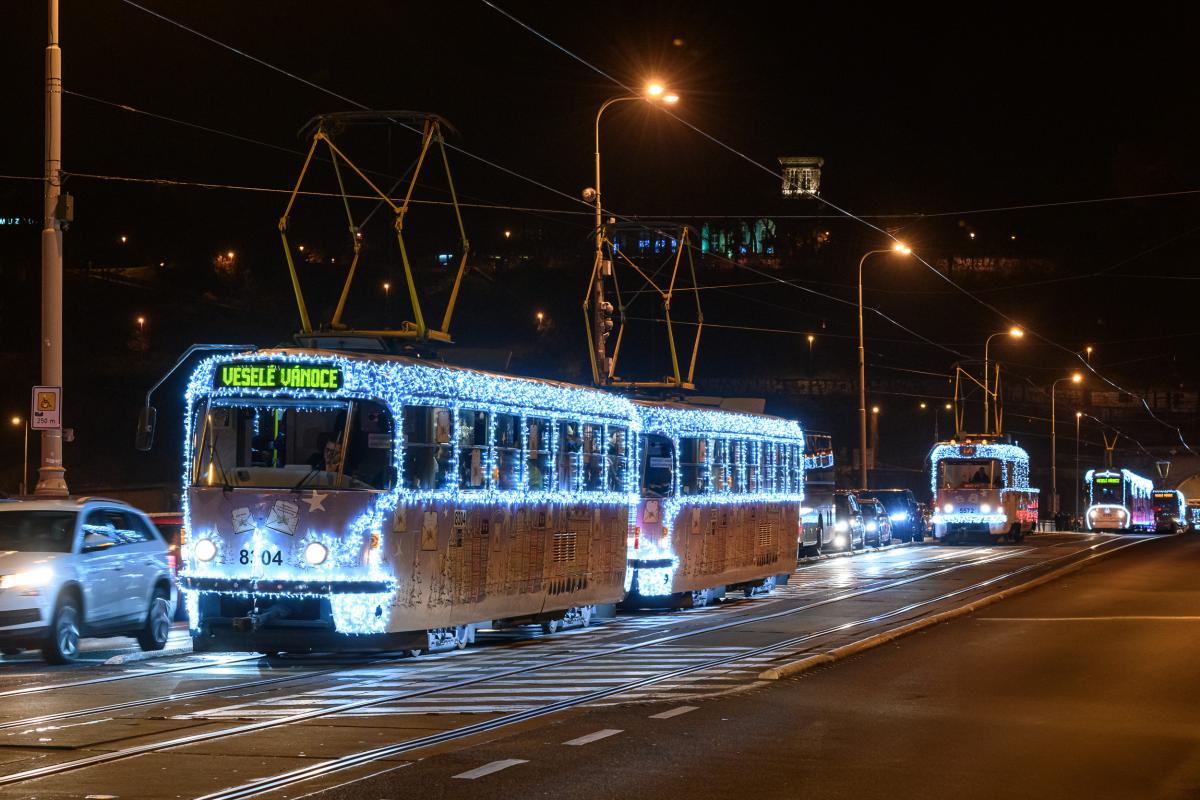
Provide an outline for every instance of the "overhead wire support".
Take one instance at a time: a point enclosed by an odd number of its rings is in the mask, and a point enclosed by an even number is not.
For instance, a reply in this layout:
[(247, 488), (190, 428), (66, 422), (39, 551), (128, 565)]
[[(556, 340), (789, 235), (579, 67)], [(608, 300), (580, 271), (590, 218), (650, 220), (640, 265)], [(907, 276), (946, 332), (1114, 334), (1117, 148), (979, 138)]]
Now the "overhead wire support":
[[(329, 330), (342, 331), (348, 329), (342, 319), (361, 255), (363, 236), (362, 227), (355, 224), (340, 164), (347, 166), (372, 192), (371, 198), (389, 207), (395, 216), (393, 224), (415, 321), (404, 323), (400, 330), (356, 331), (373, 335), (450, 342), (449, 327), (470, 250), (454, 186), (442, 130), (447, 123), (435, 114), (405, 111), (332, 112), (315, 117), (302, 129), (302, 133), (312, 130), (312, 140), (308, 154), (278, 225), (288, 267), (300, 312), (302, 333), (312, 334), (313, 330), (287, 234), (291, 215), (304, 180), (312, 164), (315, 151), (323, 144), (329, 152), (345, 213), (354, 253), (336, 308), (328, 326)], [(413, 193), (430, 148), (434, 141), (438, 144), (450, 189), (451, 205), (454, 209), (462, 244), (462, 252), (452, 292), (447, 304), (440, 328), (430, 329), (425, 322), (420, 295), (403, 235), (405, 219), (413, 201)], [(393, 122), (397, 119), (421, 123), (423, 130), (420, 153), (410, 175), (403, 199), (397, 202), (374, 183), (367, 174), (334, 143), (330, 131), (347, 125), (385, 121)]]

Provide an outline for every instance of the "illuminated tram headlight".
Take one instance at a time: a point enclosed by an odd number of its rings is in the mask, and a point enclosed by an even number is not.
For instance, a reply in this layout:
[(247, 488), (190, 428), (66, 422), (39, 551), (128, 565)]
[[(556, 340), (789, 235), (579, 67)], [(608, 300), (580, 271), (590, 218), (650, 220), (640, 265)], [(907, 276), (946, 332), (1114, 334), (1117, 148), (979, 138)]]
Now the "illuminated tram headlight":
[(217, 547), (211, 538), (202, 538), (195, 543), (193, 551), (195, 556), (199, 561), (206, 562), (213, 560), (217, 553)]
[(980, 507), (981, 513), (985, 514), (989, 514), (991, 511), (991, 507), (988, 503), (983, 503)]
[(944, 504), (942, 509), (944, 513), (949, 514), (953, 512), (954, 508), (952, 503), (948, 502)]
[(304, 556), (307, 563), (314, 566), (318, 566), (325, 562), (328, 557), (328, 549), (322, 544), (318, 542), (312, 542), (307, 545), (304, 552)]

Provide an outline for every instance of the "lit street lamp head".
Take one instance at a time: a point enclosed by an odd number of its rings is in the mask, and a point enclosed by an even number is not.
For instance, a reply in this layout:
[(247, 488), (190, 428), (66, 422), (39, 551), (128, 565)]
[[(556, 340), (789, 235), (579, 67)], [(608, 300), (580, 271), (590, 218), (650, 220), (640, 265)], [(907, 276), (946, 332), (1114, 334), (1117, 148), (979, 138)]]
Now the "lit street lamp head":
[(1020, 338), (1024, 336), (1024, 332), (1021, 328), (1017, 326), (1013, 326), (1009, 331), (1010, 335), (1016, 338)]
[(20, 416), (13, 416), (11, 419), (11, 424), (14, 426), (18, 426), (22, 424), (23, 420)]
[(1083, 378), (1081, 373), (1075, 372), (1071, 377), (1072, 382), (1077, 384), (1082, 382)]
[(911, 248), (901, 242), (896, 242), (893, 246), (893, 250), (897, 253), (901, 255), (908, 255), (912, 252)]

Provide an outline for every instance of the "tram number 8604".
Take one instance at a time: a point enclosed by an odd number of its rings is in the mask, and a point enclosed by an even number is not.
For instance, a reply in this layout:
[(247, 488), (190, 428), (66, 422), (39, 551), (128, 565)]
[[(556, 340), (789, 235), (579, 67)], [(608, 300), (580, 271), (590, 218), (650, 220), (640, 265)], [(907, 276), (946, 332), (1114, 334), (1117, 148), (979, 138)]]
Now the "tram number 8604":
[[(282, 552), (278, 550), (272, 551), (265, 550), (258, 554), (258, 559), (264, 566), (275, 565), (282, 565)], [(247, 565), (251, 563), (255, 560), (255, 555), (254, 551), (246, 549), (241, 549), (238, 562), (242, 565)]]

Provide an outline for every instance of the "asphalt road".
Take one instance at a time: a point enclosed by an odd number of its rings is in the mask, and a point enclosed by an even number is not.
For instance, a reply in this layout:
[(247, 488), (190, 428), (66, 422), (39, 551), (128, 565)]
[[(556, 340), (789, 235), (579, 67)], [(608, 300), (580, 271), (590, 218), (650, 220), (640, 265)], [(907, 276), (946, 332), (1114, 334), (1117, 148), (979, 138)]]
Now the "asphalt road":
[[(549, 636), (527, 629), (482, 633), (475, 647), (412, 659), (394, 654), (264, 658), (249, 654), (207, 654), (47, 668), (29, 660), (0, 664), (0, 798), (289, 798), (510, 797), (514, 794), (563, 797), (742, 797), (749, 791), (770, 797), (984, 796), (974, 782), (982, 775), (996, 796), (1039, 796), (991, 776), (988, 770), (1015, 781), (1047, 751), (1060, 768), (1083, 742), (1111, 742), (1106, 729), (1080, 731), (1104, 716), (1071, 692), (1097, 689), (1090, 681), (1089, 632), (1062, 654), (1055, 645), (1084, 622), (981, 621), (986, 617), (1029, 617), (1007, 611), (1025, 597), (793, 680), (763, 681), (761, 670), (880, 634), (1106, 551), (1109, 560), (1027, 596), (1047, 596), (1057, 586), (1156, 586), (1182, 581), (1171, 570), (1196, 566), (1194, 540), (1046, 533), (1017, 546), (902, 547), (803, 564), (787, 585), (755, 599), (732, 595), (719, 605), (679, 612), (627, 614)], [(1153, 554), (1168, 575), (1122, 577), (1117, 564), (1145, 569)], [(1111, 625), (1167, 625), (1186, 632), (1191, 621), (1110, 620)], [(1017, 713), (1050, 717), (1012, 736)], [(1119, 659), (1109, 681), (1124, 688), (1133, 677)], [(1050, 771), (1046, 796), (1073, 785)], [(1145, 796), (1116, 781), (1099, 781), (1100, 788), (1121, 786), (1113, 796)], [(1170, 691), (1192, 686), (1185, 677), (1171, 676)], [(1161, 690), (1162, 684), (1144, 676), (1138, 689)], [(1055, 611), (1053, 616), (1094, 616), (1093, 611)], [(1061, 700), (1070, 713), (1046, 712)]]
[(1006, 798), (1198, 798), (1200, 786), (1200, 536), (1182, 536), (1150, 542), (1054, 582), (973, 614), (807, 674), (725, 697), (581, 711), (465, 749), (431, 755), (414, 763), (375, 764), (376, 775), (319, 793), (322, 798), (622, 798)]

